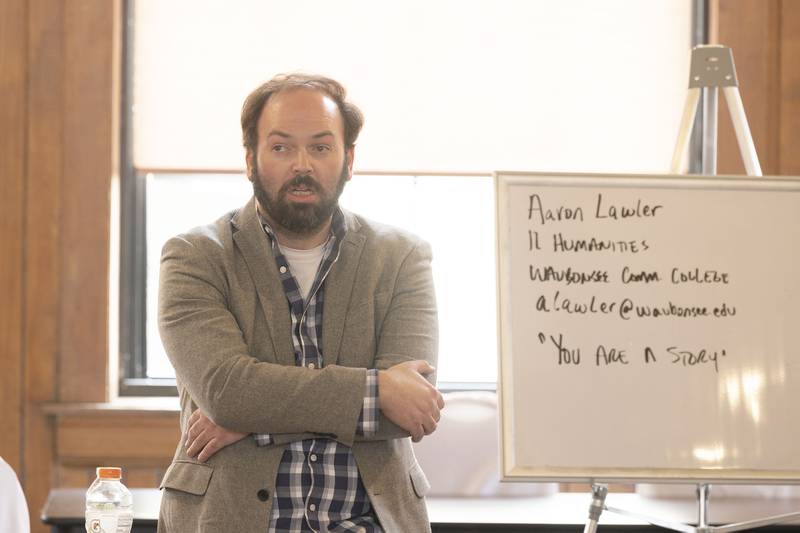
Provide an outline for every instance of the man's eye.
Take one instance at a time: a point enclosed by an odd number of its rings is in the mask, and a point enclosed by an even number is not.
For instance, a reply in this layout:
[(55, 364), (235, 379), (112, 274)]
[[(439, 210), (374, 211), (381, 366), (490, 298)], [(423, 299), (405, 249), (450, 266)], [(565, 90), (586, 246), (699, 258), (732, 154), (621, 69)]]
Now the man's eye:
[(284, 152), (288, 149), (285, 145), (277, 144), (272, 146), (272, 151), (275, 152)]
[(318, 145), (314, 145), (313, 150), (317, 152), (327, 152), (331, 149), (329, 145), (323, 144), (316, 144)]

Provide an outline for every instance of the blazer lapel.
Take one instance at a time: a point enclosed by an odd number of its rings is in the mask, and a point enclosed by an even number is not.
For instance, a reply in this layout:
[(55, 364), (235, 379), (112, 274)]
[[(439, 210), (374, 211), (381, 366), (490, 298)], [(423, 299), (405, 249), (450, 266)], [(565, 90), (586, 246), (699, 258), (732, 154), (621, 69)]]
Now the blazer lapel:
[(265, 319), (277, 363), (294, 366), (294, 350), (291, 337), (291, 319), (287, 302), (269, 245), (269, 241), (260, 224), (255, 207), (255, 199), (251, 200), (234, 218), (232, 222), (238, 230), (233, 235), (234, 241), (246, 263), (255, 286)]
[(325, 281), (325, 296), (322, 337), (324, 361), (325, 366), (338, 362), (345, 320), (350, 306), (351, 294), (355, 283), (358, 266), (366, 238), (359, 230), (360, 226), (354, 216), (344, 211), (347, 225), (347, 232), (340, 248), (338, 260), (334, 264)]

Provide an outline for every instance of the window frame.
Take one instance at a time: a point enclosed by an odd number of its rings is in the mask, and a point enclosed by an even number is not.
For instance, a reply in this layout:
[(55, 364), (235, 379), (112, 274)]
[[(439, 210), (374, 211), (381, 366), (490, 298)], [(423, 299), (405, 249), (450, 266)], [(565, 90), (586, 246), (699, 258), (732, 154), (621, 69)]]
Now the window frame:
[(133, 61), (135, 30), (134, 0), (123, 0), (121, 12), (122, 20), (120, 140), (120, 281), (119, 338), (120, 346), (118, 395), (123, 396), (178, 396), (176, 379), (147, 378), (146, 329), (147, 262), (146, 251), (146, 182), (145, 174), (135, 169), (133, 159)]
[[(136, 170), (133, 159), (133, 60), (135, 31), (134, 0), (122, 0), (122, 33), (120, 101), (120, 217), (119, 342), (119, 372), (118, 395), (122, 397), (165, 396), (178, 396), (176, 380), (172, 378), (147, 378), (146, 328), (147, 272), (146, 239), (146, 174), (153, 170)], [(710, 34), (710, 9), (708, 0), (692, 0), (692, 13), (691, 28), (692, 46), (709, 43)], [(703, 119), (706, 111), (701, 100), (689, 146), (689, 173), (702, 173)], [(497, 382), (441, 382), (438, 387), (444, 391), (471, 391), (478, 390), (497, 391)], [(190, 169), (171, 169), (168, 172), (188, 172)], [(208, 172), (202, 169), (191, 169), (198, 174)]]

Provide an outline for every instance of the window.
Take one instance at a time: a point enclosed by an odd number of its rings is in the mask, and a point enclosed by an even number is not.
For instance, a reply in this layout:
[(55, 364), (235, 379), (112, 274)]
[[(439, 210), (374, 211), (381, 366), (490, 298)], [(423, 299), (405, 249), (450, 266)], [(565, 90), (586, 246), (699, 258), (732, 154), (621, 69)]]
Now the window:
[(154, 393), (152, 386), (174, 377), (157, 335), (155, 313), (159, 252), (164, 239), (243, 205), (252, 191), (243, 174), (244, 158), (238, 119), (241, 103), (250, 90), (278, 72), (297, 70), (324, 73), (341, 81), (367, 117), (356, 151), (356, 175), (346, 188), (341, 204), (365, 216), (409, 229), (432, 242), (440, 321), (439, 380), (465, 387), (493, 386), (496, 377), (493, 170), (660, 173), (668, 170), (687, 87), (692, 2), (668, 0), (654, 2), (569, 0), (558, 2), (542, 0), (410, 0), (390, 5), (360, 0), (336, 2), (243, 0), (235, 3), (141, 0), (128, 3), (127, 78), (124, 196), (122, 351), (125, 360), (123, 393)]

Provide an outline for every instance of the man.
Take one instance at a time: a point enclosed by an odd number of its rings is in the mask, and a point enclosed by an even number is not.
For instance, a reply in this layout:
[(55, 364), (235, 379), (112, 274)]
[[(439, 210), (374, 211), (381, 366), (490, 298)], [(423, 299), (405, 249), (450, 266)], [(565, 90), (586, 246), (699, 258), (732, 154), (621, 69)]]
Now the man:
[(242, 123), (248, 175), (255, 193), (248, 204), (213, 223), (167, 241), (162, 252), (159, 321), (162, 340), (176, 371), (182, 409), (181, 426), (185, 436), (163, 480), (160, 532), (259, 531), (417, 532), (430, 530), (423, 498), (429, 486), (412, 453), (409, 435), (416, 441), (435, 430), (443, 400), (432, 384), (438, 339), (429, 246), (411, 235), (366, 220), (338, 208), (338, 198), (352, 174), (355, 142), (363, 121), (360, 111), (345, 100), (345, 90), (335, 81), (317, 76), (281, 75), (258, 88), (244, 101)]

